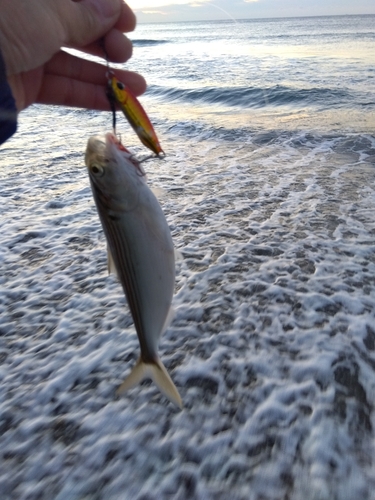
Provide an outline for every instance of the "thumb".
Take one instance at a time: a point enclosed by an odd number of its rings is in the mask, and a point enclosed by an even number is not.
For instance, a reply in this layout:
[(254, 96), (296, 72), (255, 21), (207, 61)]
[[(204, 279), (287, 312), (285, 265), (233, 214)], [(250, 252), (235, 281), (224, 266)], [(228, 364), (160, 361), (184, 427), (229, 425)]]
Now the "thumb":
[[(135, 16), (122, 0), (69, 0), (69, 12), (67, 11), (63, 17), (64, 26), (66, 35), (66, 39), (63, 44), (79, 47), (83, 47), (95, 41), (104, 35), (122, 19), (125, 15), (132, 18), (129, 23), (129, 26), (135, 25)], [(127, 11), (124, 14), (123, 10)]]

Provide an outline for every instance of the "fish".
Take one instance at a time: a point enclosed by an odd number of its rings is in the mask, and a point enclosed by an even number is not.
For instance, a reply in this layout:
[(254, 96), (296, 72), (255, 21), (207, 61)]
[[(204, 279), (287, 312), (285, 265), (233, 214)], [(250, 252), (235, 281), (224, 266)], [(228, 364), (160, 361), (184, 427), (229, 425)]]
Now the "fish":
[(140, 346), (140, 356), (132, 371), (116, 391), (119, 396), (146, 378), (151, 378), (163, 394), (181, 409), (182, 401), (178, 391), (158, 355), (158, 347), (159, 339), (171, 320), (175, 278), (175, 250), (167, 221), (158, 200), (147, 184), (145, 173), (140, 163), (121, 143), (114, 134), (108, 133), (104, 136), (94, 136), (89, 138), (85, 156), (85, 162), (87, 167), (94, 200), (107, 242), (109, 271), (116, 274), (124, 290), (134, 323)]
[(113, 96), (114, 100), (117, 102), (131, 126), (143, 144), (157, 155), (164, 154), (153, 126), (146, 112), (139, 101), (127, 86), (112, 75), (108, 82), (109, 90), (109, 96)]

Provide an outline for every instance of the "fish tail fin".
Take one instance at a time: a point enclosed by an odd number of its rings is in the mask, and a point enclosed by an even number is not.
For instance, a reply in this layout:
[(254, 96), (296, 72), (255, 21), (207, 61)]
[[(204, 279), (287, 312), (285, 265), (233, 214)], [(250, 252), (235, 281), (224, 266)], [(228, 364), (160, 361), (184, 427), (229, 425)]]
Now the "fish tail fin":
[(117, 389), (116, 392), (117, 395), (121, 395), (129, 389), (132, 388), (143, 380), (147, 376), (145, 364), (139, 358), (136, 364), (129, 375)]
[(183, 405), (182, 401), (177, 389), (160, 359), (158, 359), (154, 362), (150, 363), (144, 363), (140, 357), (130, 374), (119, 387), (116, 392), (117, 395), (121, 395), (126, 391), (139, 383), (146, 378), (151, 378), (163, 394), (172, 402), (182, 409)]

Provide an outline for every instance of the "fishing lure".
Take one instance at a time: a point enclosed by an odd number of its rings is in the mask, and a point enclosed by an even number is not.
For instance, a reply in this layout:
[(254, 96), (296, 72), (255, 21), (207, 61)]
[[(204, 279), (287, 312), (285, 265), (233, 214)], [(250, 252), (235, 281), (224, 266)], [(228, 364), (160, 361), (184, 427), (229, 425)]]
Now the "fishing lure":
[[(138, 136), (141, 142), (158, 156), (164, 153), (160, 145), (158, 138), (152, 125), (144, 109), (138, 100), (128, 87), (116, 78), (111, 71), (108, 75), (108, 90), (107, 95), (112, 107), (112, 111), (114, 111), (114, 103), (118, 104), (135, 132)], [(114, 127), (115, 130), (115, 113), (113, 113)]]

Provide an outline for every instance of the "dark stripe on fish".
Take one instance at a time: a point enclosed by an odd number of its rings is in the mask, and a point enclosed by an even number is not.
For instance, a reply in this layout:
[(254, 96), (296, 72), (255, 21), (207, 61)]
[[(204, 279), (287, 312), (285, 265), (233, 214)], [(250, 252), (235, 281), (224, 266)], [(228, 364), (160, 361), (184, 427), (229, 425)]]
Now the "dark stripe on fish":
[(108, 218), (102, 217), (102, 223), (119, 278), (125, 292), (132, 315), (139, 339), (141, 350), (142, 359), (145, 361), (151, 361), (155, 358), (156, 354), (149, 351), (144, 335), (144, 326), (142, 320), (142, 315), (139, 306), (141, 303), (140, 294), (137, 286), (137, 282), (136, 274), (130, 254), (129, 247), (124, 230), (120, 222), (113, 222)]

